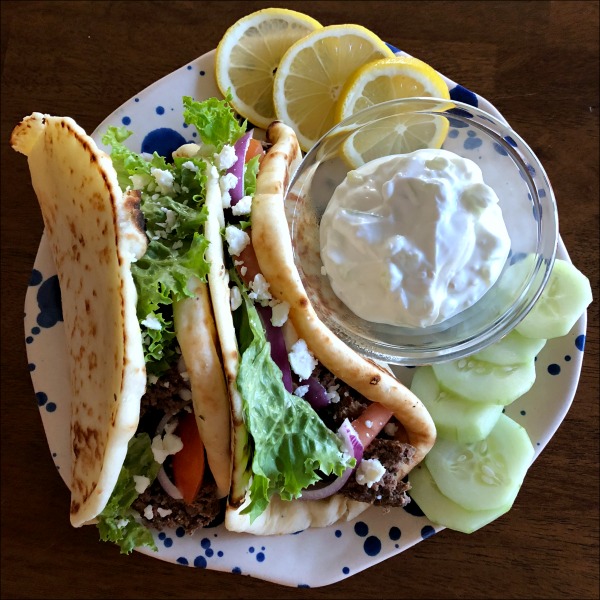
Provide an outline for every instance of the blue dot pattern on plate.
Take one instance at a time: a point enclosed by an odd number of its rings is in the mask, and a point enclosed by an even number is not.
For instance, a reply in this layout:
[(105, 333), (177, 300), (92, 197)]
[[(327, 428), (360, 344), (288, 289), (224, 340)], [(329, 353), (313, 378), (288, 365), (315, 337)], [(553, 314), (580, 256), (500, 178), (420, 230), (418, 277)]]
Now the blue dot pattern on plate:
[[(53, 275), (41, 283), (37, 293), (37, 303), (39, 312), (36, 318), (37, 324), (43, 328), (50, 328), (54, 326), (59, 322), (63, 321), (61, 294), (57, 275)], [(40, 272), (35, 270), (32, 273), (29, 284), (31, 286), (35, 286), (39, 285), (43, 278)], [(38, 328), (37, 333), (40, 333)]]
[(429, 525), (425, 525), (421, 530), (421, 537), (424, 539), (428, 539), (426, 538), (430, 537), (436, 533), (435, 528)]
[(126, 126), (129, 126), (131, 123), (131, 118), (128, 116), (124, 116), (122, 119), (122, 124)]
[(577, 337), (575, 341), (575, 345), (577, 349), (583, 352), (585, 347), (585, 343), (586, 337), (583, 333)]
[(368, 524), (362, 521), (358, 521), (354, 526), (354, 530), (357, 536), (366, 538), (363, 544), (364, 553), (370, 556), (375, 556), (381, 552), (382, 546), (381, 540), (377, 536), (369, 535), (369, 529)]
[(170, 128), (159, 128), (149, 132), (142, 141), (141, 152), (152, 154), (156, 151), (160, 156), (171, 157), (172, 153), (186, 142), (185, 138), (178, 132)]
[(464, 87), (460, 85), (456, 85), (450, 92), (450, 98), (456, 101), (471, 105), (471, 106), (478, 107), (479, 102), (476, 94)]
[(561, 366), (555, 363), (551, 363), (553, 364), (548, 365), (547, 369), (549, 374), (555, 376), (560, 374), (561, 370)]

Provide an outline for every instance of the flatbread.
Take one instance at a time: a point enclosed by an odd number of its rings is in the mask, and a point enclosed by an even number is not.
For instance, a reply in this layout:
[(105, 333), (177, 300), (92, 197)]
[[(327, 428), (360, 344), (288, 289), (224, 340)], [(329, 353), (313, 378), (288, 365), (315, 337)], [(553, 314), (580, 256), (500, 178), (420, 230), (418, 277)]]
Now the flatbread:
[(123, 194), (110, 159), (72, 119), (33, 113), (13, 129), (11, 147), (27, 156), (34, 190), (39, 202), (60, 284), (72, 388), (71, 442), (72, 446), (71, 522), (76, 528), (95, 518), (104, 508), (114, 488), (126, 455), (128, 443), (136, 430), (140, 414), (140, 400), (145, 390), (146, 376), (140, 328), (136, 313), (137, 294), (130, 268), (131, 263), (141, 257), (146, 249), (146, 237), (139, 225), (137, 199)]
[(257, 180), (256, 192), (252, 206), (252, 241), (261, 271), (269, 283), (271, 295), (290, 304), (289, 316), (299, 337), (303, 339), (316, 358), (337, 377), (371, 401), (380, 403), (391, 411), (406, 430), (409, 442), (416, 450), (413, 459), (398, 476), (402, 478), (417, 464), (423, 460), (435, 442), (436, 432), (434, 424), (426, 408), (416, 396), (379, 365), (361, 356), (352, 350), (326, 327), (318, 317), (308, 297), (295, 264), (284, 204), (284, 196), (293, 165), (297, 162), (299, 151), (298, 142), (292, 129), (280, 122), (273, 122), (267, 132), (267, 138), (273, 145), (262, 161)]
[(208, 464), (217, 485), (218, 498), (226, 497), (229, 492), (231, 465), (230, 429), (230, 404), (221, 361), (220, 351), (207, 284), (196, 278), (188, 283), (188, 288), (195, 296), (174, 303), (173, 308), (175, 330), (185, 364), (192, 392), (192, 401), (198, 427), (205, 449)]
[(232, 425), (231, 434), (232, 463), (231, 486), (228, 502), (230, 506), (237, 507), (243, 502), (249, 478), (245, 464), (248, 454), (248, 434), (243, 417), (242, 397), (237, 387), (237, 377), (240, 357), (230, 303), (229, 274), (225, 265), (224, 251), (221, 231), (225, 226), (224, 213), (219, 182), (219, 174), (215, 166), (207, 163), (206, 205), (208, 212), (205, 228), (205, 236), (209, 243), (206, 253), (206, 258), (210, 265), (208, 277), (209, 289), (212, 300), (216, 326), (221, 347), (221, 353), (227, 388), (230, 396)]

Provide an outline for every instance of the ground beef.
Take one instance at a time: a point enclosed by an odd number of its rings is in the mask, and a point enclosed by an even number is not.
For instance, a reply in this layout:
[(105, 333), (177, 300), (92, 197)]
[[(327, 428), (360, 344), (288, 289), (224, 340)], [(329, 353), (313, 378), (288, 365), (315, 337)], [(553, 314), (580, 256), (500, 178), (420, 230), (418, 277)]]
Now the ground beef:
[[(177, 528), (181, 527), (189, 534), (193, 533), (196, 529), (210, 525), (222, 515), (223, 507), (216, 495), (216, 484), (211, 480), (204, 483), (194, 503), (190, 505), (182, 500), (177, 500), (166, 494), (159, 482), (156, 480), (149, 488), (134, 501), (132, 508), (140, 514), (144, 523), (155, 529), (161, 530), (165, 528)], [(144, 517), (144, 511), (148, 505), (152, 506), (153, 517), (150, 521)], [(173, 511), (162, 518), (158, 512), (158, 508)]]
[[(191, 394), (189, 382), (185, 381), (182, 377), (176, 364), (171, 369), (161, 376), (156, 383), (148, 385), (146, 391), (141, 400), (141, 418), (151, 409), (160, 409), (162, 413), (173, 412), (177, 412), (190, 403)], [(181, 394), (181, 390), (188, 390), (183, 392), (183, 398)]]
[[(153, 528), (160, 530), (167, 527), (182, 528), (189, 534), (197, 529), (214, 523), (224, 513), (222, 503), (217, 497), (216, 484), (207, 470), (204, 482), (198, 496), (193, 504), (189, 505), (182, 500), (176, 500), (167, 494), (157, 480), (133, 502), (133, 507), (142, 517), (144, 523)], [(174, 366), (155, 383), (149, 384), (141, 402), (141, 408), (138, 432), (145, 431), (153, 438), (160, 422), (166, 413), (174, 414), (191, 406), (190, 384), (181, 375), (177, 366)], [(153, 518), (149, 520), (144, 517), (144, 511), (148, 505), (152, 506)], [(161, 517), (157, 508), (173, 511), (168, 515)], [(169, 467), (169, 458), (164, 465), (168, 473)]]
[(376, 438), (369, 444), (364, 453), (363, 459), (378, 459), (386, 470), (381, 480), (370, 487), (357, 483), (354, 473), (340, 492), (346, 496), (354, 500), (390, 507), (402, 507), (409, 503), (410, 499), (406, 493), (410, 489), (410, 485), (399, 478), (400, 467), (410, 463), (415, 452), (415, 448), (409, 444), (395, 440)]
[(319, 415), (327, 427), (336, 432), (347, 417), (351, 421), (360, 416), (370, 403), (366, 398), (340, 380), (335, 378), (329, 371), (319, 364), (313, 372), (312, 376), (316, 378), (323, 386), (326, 390), (333, 386), (337, 386), (337, 393), (339, 396), (339, 401), (333, 401), (327, 406), (319, 411)]

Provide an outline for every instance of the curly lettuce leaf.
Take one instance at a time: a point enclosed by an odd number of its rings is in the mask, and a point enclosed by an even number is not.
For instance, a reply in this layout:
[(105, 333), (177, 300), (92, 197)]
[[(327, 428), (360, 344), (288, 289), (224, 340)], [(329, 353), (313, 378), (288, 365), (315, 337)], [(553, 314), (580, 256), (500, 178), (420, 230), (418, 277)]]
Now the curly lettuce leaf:
[(157, 551), (151, 532), (135, 519), (131, 506), (139, 494), (136, 490), (134, 476), (146, 476), (150, 481), (150, 485), (154, 481), (161, 466), (155, 461), (151, 448), (151, 440), (147, 433), (142, 433), (131, 439), (128, 446), (128, 451), (115, 488), (106, 506), (98, 517), (97, 526), (99, 530), (101, 540), (113, 542), (120, 546), (122, 554), (130, 554), (136, 547), (147, 546)]
[[(139, 190), (141, 198), (140, 207), (145, 220), (146, 230), (149, 242), (145, 255), (132, 265), (132, 273), (138, 294), (137, 313), (142, 328), (145, 357), (148, 373), (159, 376), (168, 369), (176, 352), (177, 340), (166, 308), (176, 301), (193, 295), (188, 288), (188, 283), (194, 276), (204, 281), (210, 267), (204, 257), (208, 243), (200, 232), (207, 218), (205, 202), (206, 178), (206, 162), (200, 157), (176, 157), (172, 163), (155, 153), (149, 160), (126, 147), (123, 142), (132, 134), (123, 127), (110, 127), (103, 137), (103, 142), (111, 147), (111, 156), (121, 187)], [(157, 328), (146, 327), (142, 322), (150, 317), (162, 326)], [(171, 180), (171, 185), (160, 185), (161, 175), (166, 181)]]
[(249, 492), (250, 503), (242, 512), (249, 515), (252, 523), (267, 507), (271, 496), (275, 494), (288, 501), (299, 497), (303, 489), (331, 474), (341, 475), (347, 467), (355, 465), (355, 459), (341, 451), (341, 443), (337, 435), (327, 428), (308, 402), (288, 392), (282, 383), (282, 373), (271, 357), (270, 350), (259, 315), (246, 293), (242, 291), (244, 302), (239, 310), (244, 310), (239, 329), (241, 357), (237, 383), (243, 398), (245, 422), (253, 441), (253, 454), (251, 458), (252, 481)]
[(229, 94), (226, 99), (222, 100), (211, 98), (201, 102), (195, 101), (189, 96), (183, 97), (184, 113), (184, 120), (188, 125), (192, 125), (196, 128), (201, 139), (204, 144), (213, 148), (215, 152), (219, 152), (226, 144), (233, 145), (246, 131), (246, 122), (241, 123), (237, 120), (236, 115), (230, 104), (232, 98)]

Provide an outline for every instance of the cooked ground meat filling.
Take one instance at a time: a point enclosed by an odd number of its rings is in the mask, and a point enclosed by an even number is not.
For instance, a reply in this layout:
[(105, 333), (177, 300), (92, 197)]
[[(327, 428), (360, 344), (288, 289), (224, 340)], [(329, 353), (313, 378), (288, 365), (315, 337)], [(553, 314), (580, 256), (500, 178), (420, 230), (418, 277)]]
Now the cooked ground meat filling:
[[(159, 481), (155, 480), (151, 486), (135, 500), (132, 506), (142, 517), (143, 521), (150, 527), (160, 530), (167, 527), (182, 527), (189, 535), (199, 528), (214, 524), (222, 515), (225, 509), (216, 494), (217, 488), (208, 469), (205, 474), (205, 479), (198, 495), (191, 505), (182, 500), (176, 500), (164, 491)], [(191, 405), (190, 384), (181, 375), (178, 368), (174, 366), (155, 383), (149, 385), (141, 401), (141, 416), (138, 431), (145, 431), (153, 438), (160, 420), (168, 413), (175, 414)], [(166, 458), (165, 467), (168, 473), (170, 459)], [(148, 518), (151, 509), (152, 519)]]
[[(220, 516), (222, 507), (216, 496), (216, 484), (211, 480), (204, 483), (193, 504), (188, 504), (182, 500), (177, 500), (168, 495), (157, 480), (143, 493), (139, 496), (133, 504), (133, 508), (142, 515), (143, 521), (148, 525), (159, 530), (167, 527), (172, 528), (182, 527), (189, 534), (193, 533), (196, 529), (210, 525)], [(147, 519), (145, 511), (151, 505), (152, 519)]]
[[(366, 448), (364, 454), (363, 459), (378, 459), (386, 470), (381, 480), (375, 483), (371, 487), (357, 483), (354, 472), (340, 493), (355, 500), (391, 507), (402, 507), (410, 502), (410, 497), (405, 493), (411, 488), (408, 483), (398, 478), (400, 466), (410, 463), (416, 450), (412, 445), (399, 441), (382, 431)], [(337, 431), (345, 419), (352, 421), (360, 416), (371, 402), (355, 390), (336, 378), (329, 371), (319, 364), (312, 373), (322, 384), (326, 389), (336, 385), (339, 401), (331, 403), (318, 412), (326, 425), (333, 431)], [(394, 417), (390, 423), (398, 425)]]

